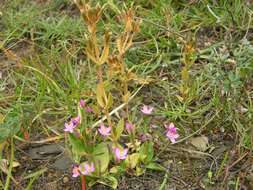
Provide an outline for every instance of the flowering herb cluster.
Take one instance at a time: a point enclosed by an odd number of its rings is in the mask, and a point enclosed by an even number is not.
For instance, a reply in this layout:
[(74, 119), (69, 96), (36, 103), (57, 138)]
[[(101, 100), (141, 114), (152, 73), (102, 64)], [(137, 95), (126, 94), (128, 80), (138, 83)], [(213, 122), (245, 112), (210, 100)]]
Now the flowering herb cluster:
[[(82, 113), (66, 122), (64, 130), (67, 135), (69, 135), (69, 139), (72, 146), (72, 150), (73, 154), (80, 155), (76, 161), (72, 168), (72, 177), (86, 176), (90, 178), (91, 184), (95, 183), (91, 179), (105, 179), (105, 181), (111, 180), (115, 183), (107, 183), (116, 189), (117, 185), (115, 177), (123, 171), (127, 171), (135, 175), (142, 175), (145, 171), (144, 165), (145, 163), (148, 169), (150, 165), (154, 166), (155, 159), (152, 155), (154, 154), (153, 143), (148, 137), (147, 139), (148, 134), (137, 135), (137, 129), (140, 128), (140, 124), (138, 127), (136, 125), (129, 121), (120, 120), (115, 129), (113, 127), (102, 122), (93, 130), (91, 130), (86, 126), (89, 130), (82, 130), (83, 123), (81, 120), (90, 116), (91, 113), (86, 111), (86, 106), (84, 106), (84, 100), (80, 99), (79, 113)], [(173, 123), (168, 124), (170, 125), (165, 125), (164, 135), (171, 143), (175, 143), (179, 136), (177, 129)], [(144, 117), (151, 117), (154, 113), (154, 107), (145, 105), (140, 108), (140, 113)], [(87, 142), (86, 139), (95, 139), (95, 140)], [(158, 164), (156, 169), (163, 169)], [(150, 124), (150, 128), (154, 128), (152, 124)], [(94, 180), (97, 182), (101, 182), (101, 180)], [(155, 129), (160, 127), (156, 126)], [(90, 133), (85, 134), (86, 132)]]
[[(106, 31), (104, 37), (104, 42), (102, 46), (98, 41), (97, 25), (105, 8), (98, 5), (93, 7), (86, 3), (76, 0), (75, 2), (80, 10), (81, 14), (88, 29), (89, 34), (85, 51), (88, 58), (95, 64), (97, 71), (96, 100), (91, 103), (84, 99), (80, 98), (76, 111), (78, 115), (66, 121), (64, 130), (66, 135), (66, 142), (69, 146), (72, 158), (74, 163), (72, 169), (72, 175), (74, 178), (81, 177), (82, 181), (82, 189), (85, 190), (87, 179), (89, 187), (96, 183), (102, 183), (110, 186), (115, 189), (117, 186), (117, 177), (125, 172), (138, 176), (144, 173), (147, 168), (163, 170), (163, 167), (155, 162), (156, 158), (154, 154), (154, 143), (149, 134), (142, 130), (143, 125), (156, 129), (160, 127), (155, 126), (148, 122), (145, 122), (145, 118), (151, 118), (155, 113), (154, 107), (149, 105), (143, 105), (140, 109), (139, 115), (144, 118), (144, 122), (137, 121), (136, 119), (132, 119), (129, 109), (129, 104), (131, 93), (128, 87), (128, 83), (133, 80), (138, 80), (137, 74), (132, 73), (132, 70), (127, 68), (124, 59), (125, 53), (131, 46), (134, 35), (139, 32), (139, 27), (140, 21), (135, 19), (133, 10), (130, 9), (121, 13), (120, 18), (124, 24), (124, 30), (120, 35), (116, 37), (116, 45), (115, 49), (110, 56), (110, 49), (109, 45), (110, 39), (110, 33)], [(107, 84), (114, 85), (118, 89), (121, 95), (121, 103), (123, 103), (126, 115), (118, 120), (112, 117), (110, 113), (113, 109), (115, 104), (120, 102), (114, 102), (114, 98)], [(165, 125), (166, 129), (163, 136), (168, 139), (171, 143), (175, 143), (179, 136), (177, 129), (172, 122), (168, 126)], [(94, 125), (94, 120), (100, 116), (105, 116), (105, 120), (101, 118), (99, 125)]]

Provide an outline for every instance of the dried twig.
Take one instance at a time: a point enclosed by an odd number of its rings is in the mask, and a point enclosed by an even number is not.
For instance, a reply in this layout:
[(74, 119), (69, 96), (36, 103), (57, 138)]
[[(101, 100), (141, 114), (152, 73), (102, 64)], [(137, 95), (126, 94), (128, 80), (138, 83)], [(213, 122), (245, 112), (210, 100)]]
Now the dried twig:
[(15, 135), (14, 138), (25, 143), (36, 144), (42, 144), (47, 143), (58, 140), (63, 139), (63, 136), (58, 135), (60, 136), (58, 136), (45, 139), (37, 141), (28, 141), (21, 138)]

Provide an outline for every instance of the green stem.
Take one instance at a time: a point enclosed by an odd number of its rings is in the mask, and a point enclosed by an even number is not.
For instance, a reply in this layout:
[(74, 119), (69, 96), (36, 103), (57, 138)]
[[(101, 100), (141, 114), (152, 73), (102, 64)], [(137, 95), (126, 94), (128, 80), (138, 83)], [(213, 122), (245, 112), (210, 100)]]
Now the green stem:
[(106, 118), (108, 122), (109, 126), (113, 127), (112, 124), (111, 120), (108, 109), (106, 109), (105, 112)]
[[(126, 82), (124, 82), (124, 91), (125, 97), (128, 93), (128, 83)], [(126, 103), (126, 112), (127, 118), (129, 121), (129, 112), (128, 99), (127, 100), (125, 103)]]
[(130, 135), (130, 137), (131, 141), (134, 146), (134, 148), (137, 152), (137, 147), (135, 141), (135, 135), (133, 131)]
[(14, 151), (13, 138), (11, 138), (11, 156), (9, 165), (8, 174), (7, 176), (5, 185), (4, 190), (9, 190), (9, 186), (11, 178), (11, 173), (13, 165), (14, 155)]
[[(126, 96), (128, 93), (128, 85), (127, 78), (127, 74), (124, 63), (124, 59), (123, 56), (119, 56), (119, 60), (121, 64), (121, 74), (124, 80), (123, 81), (123, 96)], [(126, 110), (127, 119), (129, 120), (129, 112), (128, 99), (127, 99), (125, 108)]]

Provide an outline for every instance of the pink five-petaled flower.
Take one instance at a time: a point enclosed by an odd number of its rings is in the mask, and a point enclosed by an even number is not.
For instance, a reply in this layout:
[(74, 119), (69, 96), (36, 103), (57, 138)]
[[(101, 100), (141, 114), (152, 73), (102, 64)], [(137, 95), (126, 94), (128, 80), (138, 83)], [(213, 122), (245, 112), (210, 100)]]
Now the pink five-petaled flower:
[(71, 120), (69, 123), (65, 123), (65, 126), (64, 131), (66, 132), (73, 133), (75, 127), (80, 123), (81, 119), (82, 118), (78, 115), (77, 117), (71, 119)]
[(125, 126), (126, 130), (128, 133), (132, 133), (134, 130), (134, 125), (132, 123), (128, 122), (126, 122)]
[(65, 123), (65, 126), (64, 131), (66, 132), (73, 133), (73, 131), (75, 127), (75, 124), (74, 126), (72, 122), (68, 123)]
[(142, 109), (141, 110), (142, 113), (146, 115), (148, 115), (152, 114), (154, 107), (146, 105), (143, 105)]
[(109, 136), (111, 131), (111, 126), (107, 127), (102, 123), (100, 124), (100, 128), (98, 129), (99, 133), (103, 136)]
[(81, 98), (79, 104), (81, 108), (84, 108), (85, 106), (85, 101), (82, 99)]
[(117, 147), (113, 149), (115, 155), (116, 161), (125, 160), (127, 156), (128, 150), (129, 149), (125, 149), (121, 150), (121, 149)]
[(91, 175), (91, 173), (95, 171), (94, 163), (92, 161), (89, 165), (89, 163), (83, 163), (79, 165), (81, 166), (79, 166), (81, 174), (86, 175)]
[(179, 134), (177, 133), (177, 129), (173, 123), (170, 123), (169, 126), (165, 125), (165, 126), (167, 129), (166, 135), (170, 140), (172, 143), (175, 143), (177, 138), (179, 137)]
[(81, 118), (78, 114), (78, 116), (74, 118), (71, 119), (73, 120), (71, 120), (74, 126), (78, 125), (79, 123), (80, 125)]
[(74, 166), (72, 170), (72, 177), (76, 177), (80, 176), (80, 171), (79, 166)]

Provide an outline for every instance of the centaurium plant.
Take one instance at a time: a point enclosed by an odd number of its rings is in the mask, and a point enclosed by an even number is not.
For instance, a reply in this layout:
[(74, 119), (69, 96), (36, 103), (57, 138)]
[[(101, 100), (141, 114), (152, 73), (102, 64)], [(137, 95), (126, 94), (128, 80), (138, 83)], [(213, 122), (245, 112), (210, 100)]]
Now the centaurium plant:
[(146, 115), (151, 115), (154, 109), (152, 106), (144, 105), (143, 106), (141, 109), (141, 112)]
[[(131, 94), (128, 88), (129, 81), (136, 79), (136, 75), (132, 70), (127, 68), (124, 60), (126, 53), (132, 46), (134, 37), (139, 31), (140, 21), (135, 19), (135, 12), (133, 8), (122, 12), (119, 17), (124, 25), (124, 29), (119, 35), (114, 37), (116, 43), (111, 43), (110, 38), (110, 33), (106, 30), (101, 41), (101, 34), (97, 25), (100, 21), (105, 7), (98, 4), (93, 6), (80, 0), (74, 0), (80, 10), (83, 19), (88, 29), (85, 52), (88, 58), (93, 62), (97, 72), (96, 95), (96, 99), (91, 102), (83, 98), (78, 101), (76, 112), (76, 116), (65, 123), (66, 142), (69, 148), (73, 162), (72, 173), (73, 178), (81, 177), (82, 190), (86, 190), (86, 183), (90, 186), (96, 183), (102, 183), (117, 189), (117, 177), (125, 171), (130, 174), (139, 175), (143, 174), (147, 168), (161, 170), (163, 168), (155, 162), (154, 143), (148, 139), (142, 141), (138, 138), (142, 131), (141, 126), (147, 124), (139, 122), (131, 116), (129, 108), (129, 102)], [(114, 108), (115, 104), (123, 104), (125, 105), (125, 109), (126, 116), (117, 119), (112, 117), (110, 113)], [(155, 109), (149, 105), (144, 105), (139, 112), (140, 116), (148, 118), (155, 114)], [(169, 126), (165, 135), (173, 142), (179, 137), (175, 128)], [(99, 126), (94, 126), (94, 119), (99, 119), (98, 116), (105, 116), (106, 120), (100, 120)], [(107, 88), (108, 84), (118, 90), (118, 93), (114, 94)], [(110, 43), (113, 50), (110, 52)], [(115, 84), (114, 81), (120, 81)], [(117, 98), (120, 94), (121, 98)]]
[(117, 147), (116, 146), (113, 150), (115, 157), (116, 161), (119, 162), (121, 160), (125, 160), (127, 156), (128, 150), (129, 149), (121, 149)]
[(107, 127), (102, 123), (101, 122), (100, 127), (98, 130), (101, 135), (105, 137), (110, 135), (111, 130), (111, 126)]
[(179, 138), (179, 133), (178, 135), (177, 129), (174, 124), (175, 123), (170, 123), (169, 125), (165, 125), (165, 126), (167, 129), (166, 135), (171, 142), (174, 143), (175, 143), (178, 138)]

